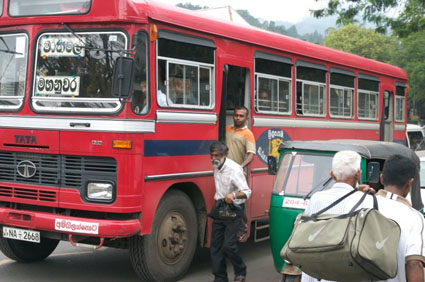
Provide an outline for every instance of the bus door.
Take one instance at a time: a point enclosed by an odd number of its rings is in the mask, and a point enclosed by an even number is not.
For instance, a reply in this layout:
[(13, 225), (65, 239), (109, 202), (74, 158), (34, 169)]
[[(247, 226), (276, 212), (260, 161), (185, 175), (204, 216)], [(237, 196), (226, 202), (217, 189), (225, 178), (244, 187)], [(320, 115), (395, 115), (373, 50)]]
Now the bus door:
[[(222, 95), (220, 111), (219, 138), (220, 140), (225, 141), (225, 126), (233, 124), (233, 117), (234, 109), (240, 106), (244, 106), (250, 109), (250, 76), (248, 68), (231, 65), (225, 65), (223, 72), (223, 76)], [(249, 118), (247, 126), (250, 127), (250, 120)]]
[(382, 115), (380, 127), (380, 139), (381, 141), (385, 141), (392, 142), (393, 140), (393, 92), (385, 90), (384, 93), (384, 97)]

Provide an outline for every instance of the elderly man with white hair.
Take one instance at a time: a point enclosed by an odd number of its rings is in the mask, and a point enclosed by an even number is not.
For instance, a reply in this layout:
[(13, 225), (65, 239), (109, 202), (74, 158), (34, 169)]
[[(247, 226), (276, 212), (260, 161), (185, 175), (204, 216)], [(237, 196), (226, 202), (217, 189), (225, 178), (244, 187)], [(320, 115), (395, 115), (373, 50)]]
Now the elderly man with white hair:
[[(332, 169), (329, 175), (337, 182), (329, 189), (324, 191), (316, 192), (311, 198), (305, 212), (309, 214), (312, 214), (328, 206), (333, 202), (350, 192), (356, 187), (361, 178), (361, 157), (357, 152), (351, 151), (340, 151), (334, 155), (332, 162)], [(353, 197), (357, 196), (361, 197), (362, 193), (358, 191), (359, 195), (355, 194), (326, 211), (326, 213), (333, 214), (344, 214), (353, 204)], [(302, 273), (301, 281), (313, 282), (318, 280), (304, 273)], [(319, 280), (323, 282), (327, 280)]]

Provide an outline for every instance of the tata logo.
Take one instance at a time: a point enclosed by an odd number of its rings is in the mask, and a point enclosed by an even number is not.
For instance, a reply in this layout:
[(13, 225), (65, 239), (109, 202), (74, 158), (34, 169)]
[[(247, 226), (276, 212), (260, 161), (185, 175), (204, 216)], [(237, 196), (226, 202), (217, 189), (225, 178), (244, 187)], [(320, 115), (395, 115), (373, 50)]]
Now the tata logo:
[(14, 135), (16, 144), (17, 143), (24, 144), (37, 144), (36, 138), (35, 136), (23, 135)]
[(17, 164), (17, 173), (21, 176), (25, 178), (29, 178), (33, 177), (36, 173), (36, 166), (33, 162), (26, 160), (22, 161)]

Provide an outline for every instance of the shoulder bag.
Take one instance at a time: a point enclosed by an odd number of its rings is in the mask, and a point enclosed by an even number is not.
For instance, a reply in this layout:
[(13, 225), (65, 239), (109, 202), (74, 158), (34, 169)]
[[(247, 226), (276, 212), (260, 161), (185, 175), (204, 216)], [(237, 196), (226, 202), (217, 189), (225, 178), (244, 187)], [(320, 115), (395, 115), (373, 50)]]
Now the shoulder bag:
[(334, 206), (355, 192), (354, 190), (313, 215), (300, 214), (295, 221), (294, 228), (290, 238), (281, 250), (281, 257), (289, 263), (300, 267), (302, 271), (315, 278), (337, 281), (349, 281), (382, 280), (393, 278), (397, 275), (397, 252), (400, 236), (400, 227), (396, 222), (383, 216), (378, 210), (378, 203), (375, 195), (373, 195), (374, 207), (356, 210), (366, 197), (366, 192), (347, 214), (338, 215), (322, 214), (327, 210)]

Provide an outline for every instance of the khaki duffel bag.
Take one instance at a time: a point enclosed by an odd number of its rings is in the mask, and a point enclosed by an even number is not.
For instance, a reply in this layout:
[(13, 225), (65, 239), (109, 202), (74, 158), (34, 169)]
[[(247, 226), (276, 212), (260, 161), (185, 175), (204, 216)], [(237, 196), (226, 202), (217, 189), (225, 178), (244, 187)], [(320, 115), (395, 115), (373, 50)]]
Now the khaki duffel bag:
[(366, 193), (347, 215), (327, 215), (322, 213), (355, 192), (350, 193), (339, 199), (326, 208), (311, 216), (304, 214), (298, 216), (291, 236), (281, 251), (281, 256), (284, 260), (300, 267), (302, 271), (315, 278), (337, 281), (385, 280), (390, 278), (394, 278), (397, 274), (397, 250), (400, 237), (400, 227), (396, 222), (383, 216), (377, 209), (376, 197), (374, 194), (374, 208), (355, 210), (365, 198)]

